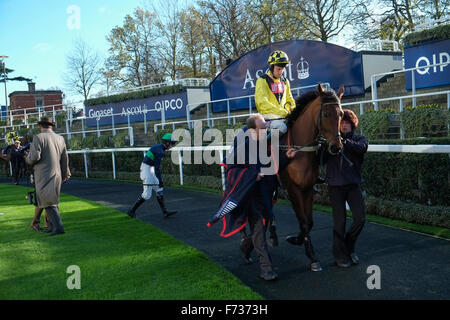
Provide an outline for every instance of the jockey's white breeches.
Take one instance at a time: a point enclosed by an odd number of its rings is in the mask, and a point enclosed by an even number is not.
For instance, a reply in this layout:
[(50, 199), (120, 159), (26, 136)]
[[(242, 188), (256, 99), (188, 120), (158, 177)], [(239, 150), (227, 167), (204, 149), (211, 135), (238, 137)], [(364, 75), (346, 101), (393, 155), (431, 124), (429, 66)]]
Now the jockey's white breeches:
[(285, 122), (285, 120), (279, 119), (275, 120), (270, 120), (270, 129), (278, 129), (280, 133), (280, 135), (285, 134), (287, 131), (287, 126)]
[(162, 195), (164, 189), (159, 187), (159, 181), (155, 174), (154, 167), (148, 165), (144, 163), (141, 163), (140, 172), (140, 177), (143, 182), (143, 189), (142, 198), (146, 200), (150, 199), (152, 195), (152, 190), (154, 190), (158, 195)]

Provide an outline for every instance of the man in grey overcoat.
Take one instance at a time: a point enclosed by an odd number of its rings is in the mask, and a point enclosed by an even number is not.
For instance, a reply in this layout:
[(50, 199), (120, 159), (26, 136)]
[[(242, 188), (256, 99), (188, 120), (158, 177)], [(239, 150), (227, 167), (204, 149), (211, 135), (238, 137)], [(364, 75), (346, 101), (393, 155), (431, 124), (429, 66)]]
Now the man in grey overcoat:
[(51, 118), (44, 117), (37, 123), (40, 127), (41, 133), (35, 136), (31, 145), (29, 154), (26, 159), (27, 164), (33, 166), (36, 194), (37, 207), (41, 208), (45, 208), (52, 225), (52, 231), (50, 235), (63, 234), (64, 230), (58, 207), (61, 185), (70, 178), (70, 174), (68, 156), (65, 142), (63, 137), (53, 132), (53, 128), (55, 124)]

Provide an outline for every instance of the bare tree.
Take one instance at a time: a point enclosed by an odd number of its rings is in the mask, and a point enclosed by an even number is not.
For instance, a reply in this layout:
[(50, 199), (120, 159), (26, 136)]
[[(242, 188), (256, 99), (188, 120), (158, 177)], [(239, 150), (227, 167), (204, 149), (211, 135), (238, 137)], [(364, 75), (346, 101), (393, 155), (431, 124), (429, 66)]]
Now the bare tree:
[(179, 71), (181, 67), (181, 43), (180, 36), (182, 25), (180, 22), (182, 10), (179, 5), (178, 0), (164, 1), (166, 0), (160, 0), (157, 7), (153, 6), (154, 14), (156, 18), (156, 25), (158, 29), (159, 37), (156, 49), (158, 52), (158, 59), (163, 62), (162, 67), (166, 75), (170, 77), (172, 80), (176, 80)]
[(435, 20), (438, 20), (450, 14), (450, 1), (448, 0), (422, 0), (419, 4), (420, 9), (425, 13), (425, 15)]
[(199, 77), (202, 73), (203, 66), (202, 66), (206, 50), (205, 37), (203, 37), (204, 27), (202, 26), (205, 22), (198, 11), (192, 6), (180, 15), (181, 35), (181, 40), (183, 47), (183, 54), (185, 58), (186, 65), (184, 67), (186, 74), (193, 77)]
[(292, 17), (307, 30), (311, 39), (319, 39), (325, 42), (329, 41), (332, 38), (339, 35), (345, 27), (350, 26), (361, 18), (360, 3), (355, 0), (294, 0), (289, 2), (289, 8), (291, 12), (297, 12), (301, 14)]
[(199, 4), (201, 12), (204, 17), (209, 23), (212, 29), (214, 41), (214, 47), (219, 57), (220, 64), (223, 65), (226, 59), (230, 58), (234, 59), (254, 48), (259, 44), (256, 40), (258, 37), (255, 31), (259, 26), (250, 18), (244, 1), (236, 0), (200, 0)]
[(399, 41), (409, 32), (412, 32), (416, 26), (426, 18), (438, 19), (438, 17), (442, 17), (448, 10), (449, 0), (378, 0), (370, 6), (364, 7), (367, 13), (363, 24), (359, 25), (358, 31), (359, 38), (372, 39), (383, 39)]
[(107, 69), (114, 71), (112, 79), (117, 80), (120, 86), (131, 87), (138, 87), (162, 81), (164, 76), (160, 69), (162, 65), (158, 60), (156, 51), (157, 41), (156, 31), (154, 27), (156, 20), (155, 15), (149, 11), (137, 7), (132, 15), (126, 15), (123, 26), (118, 26), (112, 29), (106, 39), (110, 43), (109, 54), (106, 65)]
[(67, 71), (63, 76), (64, 83), (70, 91), (77, 93), (83, 96), (85, 100), (88, 98), (93, 87), (99, 83), (101, 79), (101, 72), (100, 74), (101, 62), (99, 56), (84, 40), (79, 39), (75, 42), (73, 51), (66, 57)]

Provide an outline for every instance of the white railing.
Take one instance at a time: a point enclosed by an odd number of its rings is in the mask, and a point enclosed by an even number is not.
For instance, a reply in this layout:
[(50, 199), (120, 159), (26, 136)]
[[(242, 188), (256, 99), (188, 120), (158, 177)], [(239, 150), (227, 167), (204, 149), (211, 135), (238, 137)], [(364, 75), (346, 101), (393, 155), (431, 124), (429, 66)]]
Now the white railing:
[[(166, 125), (170, 126), (171, 125), (174, 130), (176, 124), (187, 124), (188, 128), (192, 128), (193, 121), (206, 121), (210, 127), (214, 125), (214, 120), (227, 119), (227, 124), (231, 124), (232, 118), (235, 124), (237, 118), (247, 117), (253, 113), (253, 109), (252, 100), (254, 98), (254, 94), (251, 95), (248, 95), (236, 97), (206, 101), (193, 104), (188, 104), (186, 107), (186, 121), (165, 122), (164, 113), (162, 115), (162, 122), (154, 124), (154, 132), (158, 132), (158, 127), (164, 129)], [(230, 101), (241, 100), (243, 99), (248, 99), (248, 106), (249, 114), (231, 115)], [(215, 103), (227, 103), (227, 116), (211, 118), (211, 113), (210, 106)], [(207, 114), (207, 118), (191, 120), (190, 114), (193, 110), (202, 105), (206, 105)], [(296, 96), (300, 95), (300, 91), (306, 89), (312, 88), (316, 88), (318, 85), (310, 85), (308, 86), (293, 88), (292, 87), (291, 92), (296, 93), (295, 97)], [(329, 83), (322, 83), (326, 90), (329, 90), (331, 87)]]
[(377, 84), (376, 86), (377, 77), (379, 77), (401, 73), (411, 72), (411, 89), (413, 98), (412, 103), (413, 107), (416, 107), (416, 93), (415, 72), (413, 71), (428, 69), (432, 67), (435, 69), (439, 66), (442, 72), (444, 67), (449, 66), (450, 62), (441, 63), (423, 66), (394, 71), (384, 73), (376, 74), (371, 76), (371, 83), (372, 99), (374, 102), (374, 106), (375, 110), (378, 110), (378, 101), (382, 101), (378, 99)]
[[(368, 152), (385, 152), (406, 153), (445, 154), (450, 154), (450, 145), (370, 145), (369, 143)], [(82, 150), (76, 150), (68, 151), (69, 154), (83, 154), (85, 171), (85, 177), (89, 179), (89, 171), (88, 167), (87, 154), (92, 153), (111, 153), (112, 155), (113, 179), (117, 179), (115, 155), (116, 152), (143, 152), (144, 156), (149, 147), (138, 147), (136, 148), (116, 148), (104, 149)], [(224, 146), (219, 146), (175, 147), (170, 150), (170, 152), (176, 152), (178, 157), (178, 161), (180, 181), (180, 185), (184, 185), (183, 170), (183, 152), (206, 151), (219, 151), (220, 162), (223, 162), (224, 157), (223, 152), (229, 150), (231, 146), (229, 144)], [(225, 190), (225, 170), (223, 166), (220, 166), (223, 190)]]
[[(374, 99), (370, 100), (342, 103), (342, 107), (359, 106), (360, 115), (364, 114), (364, 104), (368, 104), (376, 106), (374, 110), (378, 110), (378, 102), (384, 102), (399, 101), (400, 109), (399, 111), (402, 112), (404, 109), (405, 100), (412, 100), (414, 104), (415, 98), (426, 97), (434, 97), (440, 95), (447, 95), (447, 109), (450, 109), (450, 90), (446, 91), (432, 92), (428, 93), (407, 95), (388, 98), (383, 98), (374, 100)], [(402, 122), (400, 120), (400, 140), (405, 138), (404, 134), (404, 130)], [(447, 129), (450, 130), (450, 128)]]
[(360, 41), (356, 43), (355, 44), (351, 49), (355, 51), (360, 51), (364, 50), (373, 51), (392, 51), (396, 52), (400, 51), (398, 42), (393, 40), (372, 40), (368, 40)]
[[(53, 104), (55, 105), (50, 105), (31, 107), (27, 108), (13, 109), (9, 109), (7, 112), (7, 117), (10, 122), (10, 126), (4, 126), (0, 127), (0, 129), (11, 128), (9, 127), (27, 126), (36, 123), (29, 123), (28, 120), (31, 117), (35, 117), (39, 121), (42, 115), (52, 113), (52, 120), (56, 122), (56, 114), (61, 112), (68, 113), (71, 108), (63, 104)], [(22, 124), (12, 125), (15, 118), (23, 119), (24, 123)]]

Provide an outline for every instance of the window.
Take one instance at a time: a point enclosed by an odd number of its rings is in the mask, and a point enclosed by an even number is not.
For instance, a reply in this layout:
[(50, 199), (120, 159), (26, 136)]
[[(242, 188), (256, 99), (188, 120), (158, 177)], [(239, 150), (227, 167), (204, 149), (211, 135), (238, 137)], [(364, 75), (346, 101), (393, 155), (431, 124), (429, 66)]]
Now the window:
[(42, 112), (44, 111), (43, 106), (43, 99), (41, 98), (36, 98), (35, 103), (36, 109), (37, 107), (38, 112)]

